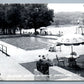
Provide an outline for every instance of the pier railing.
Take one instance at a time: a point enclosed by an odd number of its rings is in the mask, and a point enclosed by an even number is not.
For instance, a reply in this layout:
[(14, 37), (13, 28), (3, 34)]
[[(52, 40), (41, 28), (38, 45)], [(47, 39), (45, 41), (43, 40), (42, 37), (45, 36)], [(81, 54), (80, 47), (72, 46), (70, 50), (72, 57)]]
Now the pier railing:
[(7, 52), (7, 47), (1, 44), (0, 45), (0, 51), (8, 56), (9, 56)]

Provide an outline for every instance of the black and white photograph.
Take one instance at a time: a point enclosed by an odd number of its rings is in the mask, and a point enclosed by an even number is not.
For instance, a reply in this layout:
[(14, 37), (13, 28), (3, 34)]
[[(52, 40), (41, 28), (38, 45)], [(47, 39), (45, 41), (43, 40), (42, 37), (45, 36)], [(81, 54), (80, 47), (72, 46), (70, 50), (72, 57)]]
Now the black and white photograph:
[(9, 3), (0, 3), (0, 81), (84, 81), (84, 4), (82, 3)]

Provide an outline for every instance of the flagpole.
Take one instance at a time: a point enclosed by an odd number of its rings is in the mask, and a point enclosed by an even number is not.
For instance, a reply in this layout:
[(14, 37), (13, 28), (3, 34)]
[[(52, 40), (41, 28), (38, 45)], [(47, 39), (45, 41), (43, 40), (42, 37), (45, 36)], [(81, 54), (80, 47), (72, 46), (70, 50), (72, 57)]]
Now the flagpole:
[[(72, 52), (73, 53), (73, 45), (71, 45), (71, 54)], [(73, 58), (73, 54), (72, 55), (72, 59)]]

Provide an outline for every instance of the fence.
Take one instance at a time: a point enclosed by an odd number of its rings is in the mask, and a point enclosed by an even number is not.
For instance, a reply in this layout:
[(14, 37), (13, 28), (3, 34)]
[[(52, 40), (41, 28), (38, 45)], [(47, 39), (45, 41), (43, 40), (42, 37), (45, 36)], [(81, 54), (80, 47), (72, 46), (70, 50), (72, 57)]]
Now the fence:
[(0, 51), (8, 56), (9, 56), (7, 53), (7, 47), (1, 44), (0, 45)]

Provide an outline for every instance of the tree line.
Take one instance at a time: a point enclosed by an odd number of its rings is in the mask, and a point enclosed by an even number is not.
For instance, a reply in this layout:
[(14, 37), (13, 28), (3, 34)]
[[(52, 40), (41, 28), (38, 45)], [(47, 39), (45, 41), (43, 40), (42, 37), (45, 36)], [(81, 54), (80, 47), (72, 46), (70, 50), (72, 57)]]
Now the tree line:
[(53, 10), (49, 9), (48, 10), (47, 4), (0, 4), (0, 30), (2, 34), (16, 34), (16, 30), (19, 29), (21, 35), (21, 30), (24, 29), (29, 29), (33, 28), (35, 29), (35, 33), (36, 35), (36, 30), (41, 27), (45, 27), (49, 25), (53, 22), (53, 17), (54, 15)]

